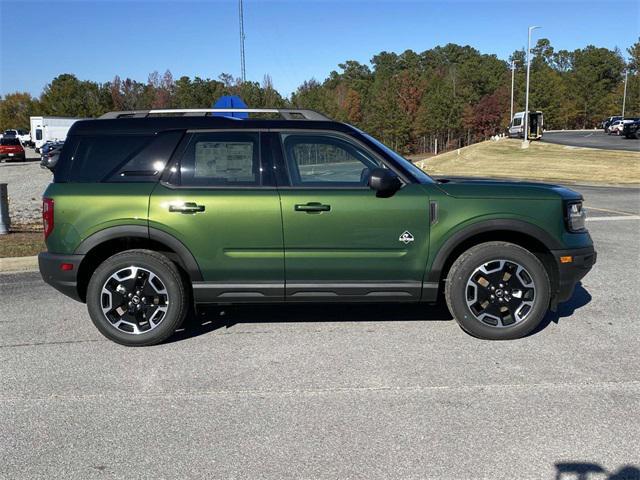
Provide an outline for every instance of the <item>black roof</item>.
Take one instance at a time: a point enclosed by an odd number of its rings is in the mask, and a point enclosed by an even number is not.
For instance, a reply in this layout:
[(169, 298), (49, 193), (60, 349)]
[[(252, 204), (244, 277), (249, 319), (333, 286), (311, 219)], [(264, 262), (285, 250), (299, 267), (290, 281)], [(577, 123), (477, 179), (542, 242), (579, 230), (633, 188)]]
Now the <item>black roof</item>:
[(247, 129), (316, 129), (333, 130), (346, 133), (352, 133), (356, 130), (348, 124), (334, 121), (263, 119), (236, 119), (228, 117), (214, 116), (160, 116), (156, 117), (105, 119), (82, 120), (73, 124), (68, 135), (130, 134), (152, 134), (163, 131), (172, 130), (199, 129), (232, 129), (236, 130)]

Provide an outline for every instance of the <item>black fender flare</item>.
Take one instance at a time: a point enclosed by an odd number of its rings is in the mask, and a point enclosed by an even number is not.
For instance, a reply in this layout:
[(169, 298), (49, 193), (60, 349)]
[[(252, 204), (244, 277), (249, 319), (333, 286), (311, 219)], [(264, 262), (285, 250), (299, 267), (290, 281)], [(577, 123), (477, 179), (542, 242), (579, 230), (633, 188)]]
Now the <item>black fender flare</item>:
[(444, 268), (448, 258), (459, 245), (470, 238), (477, 235), (494, 231), (510, 232), (527, 235), (540, 242), (549, 250), (561, 249), (564, 248), (562, 244), (545, 230), (535, 225), (525, 221), (514, 219), (493, 219), (478, 222), (467, 226), (450, 236), (440, 248), (434, 258), (427, 276), (427, 282), (439, 282)]
[(86, 238), (75, 250), (74, 254), (85, 255), (94, 248), (105, 242), (125, 237), (130, 237), (156, 241), (165, 245), (175, 252), (180, 262), (189, 275), (191, 281), (202, 281), (203, 279), (199, 266), (190, 250), (179, 240), (172, 235), (163, 231), (150, 227), (138, 225), (123, 225), (106, 228), (95, 233)]

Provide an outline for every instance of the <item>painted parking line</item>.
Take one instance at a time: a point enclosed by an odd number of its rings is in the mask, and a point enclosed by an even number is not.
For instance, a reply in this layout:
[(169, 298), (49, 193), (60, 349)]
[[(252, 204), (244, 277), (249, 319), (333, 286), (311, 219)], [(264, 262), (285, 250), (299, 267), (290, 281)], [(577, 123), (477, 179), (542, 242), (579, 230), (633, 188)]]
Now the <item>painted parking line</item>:
[(592, 207), (586, 204), (583, 206), (588, 210), (592, 210), (609, 213), (612, 213), (624, 216), (624, 215), (633, 216), (636, 214), (628, 212), (622, 211), (609, 209)]
[(586, 219), (588, 222), (597, 221), (615, 221), (636, 220), (640, 220), (640, 216), (636, 215), (626, 215), (622, 216), (609, 216), (593, 217), (589, 217)]

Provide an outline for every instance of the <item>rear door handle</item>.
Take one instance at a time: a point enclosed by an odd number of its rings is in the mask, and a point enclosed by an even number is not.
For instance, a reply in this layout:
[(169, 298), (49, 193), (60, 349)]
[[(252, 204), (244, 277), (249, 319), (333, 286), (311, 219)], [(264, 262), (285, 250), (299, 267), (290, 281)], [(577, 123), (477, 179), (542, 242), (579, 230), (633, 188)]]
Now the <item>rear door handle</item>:
[(198, 205), (194, 202), (186, 202), (181, 204), (171, 204), (169, 207), (169, 212), (186, 213), (191, 213), (204, 212), (206, 207), (202, 205)]
[(306, 204), (296, 204), (294, 208), (296, 212), (297, 211), (301, 211), (309, 213), (318, 213), (326, 211), (330, 211), (331, 208), (330, 205), (322, 204), (318, 202), (310, 202)]

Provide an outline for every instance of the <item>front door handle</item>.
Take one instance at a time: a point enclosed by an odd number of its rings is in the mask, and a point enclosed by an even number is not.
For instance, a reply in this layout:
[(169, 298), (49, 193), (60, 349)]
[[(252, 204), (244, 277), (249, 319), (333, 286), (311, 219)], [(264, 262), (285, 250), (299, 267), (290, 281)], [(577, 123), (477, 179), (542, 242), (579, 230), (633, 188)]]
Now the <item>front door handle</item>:
[(198, 205), (194, 202), (186, 202), (181, 204), (171, 204), (169, 207), (169, 212), (186, 213), (191, 213), (204, 212), (206, 207), (202, 205)]
[(297, 211), (301, 211), (309, 213), (318, 213), (328, 211), (331, 209), (330, 205), (322, 204), (318, 202), (310, 202), (306, 204), (296, 204), (294, 208), (296, 212)]

